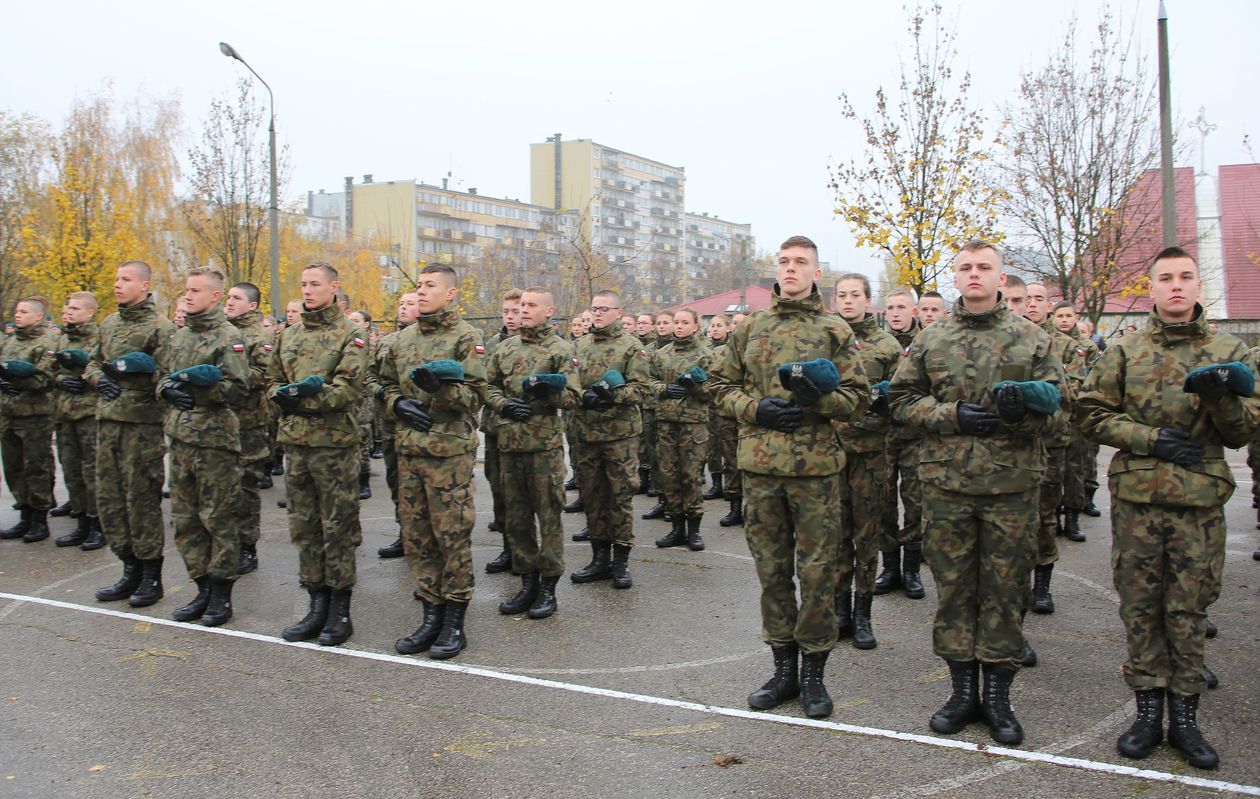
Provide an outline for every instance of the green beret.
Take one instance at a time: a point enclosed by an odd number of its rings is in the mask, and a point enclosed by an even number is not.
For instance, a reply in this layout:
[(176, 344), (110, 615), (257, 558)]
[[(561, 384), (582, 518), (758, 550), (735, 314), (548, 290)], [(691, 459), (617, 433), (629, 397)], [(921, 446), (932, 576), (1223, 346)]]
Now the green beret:
[(839, 371), (831, 360), (821, 358), (806, 362), (797, 362), (784, 364), (779, 367), (778, 372), (781, 386), (790, 391), (791, 387), (790, 379), (793, 374), (800, 374), (807, 378), (824, 393), (834, 392), (838, 389), (840, 380)]

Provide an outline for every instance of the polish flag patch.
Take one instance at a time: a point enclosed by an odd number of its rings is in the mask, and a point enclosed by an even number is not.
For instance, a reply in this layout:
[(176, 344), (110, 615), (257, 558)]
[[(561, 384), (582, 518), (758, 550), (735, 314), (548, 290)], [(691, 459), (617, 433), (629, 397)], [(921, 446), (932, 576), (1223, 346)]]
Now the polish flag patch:
[(474, 349), (475, 353), (479, 355), (483, 355), (486, 353), (486, 349), (483, 345), (477, 344)]
[(265, 344), (264, 343), (263, 348), (265, 352), (271, 352), (273, 349), (273, 345), (269, 344)]
[(237, 342), (232, 344), (232, 350), (235, 352), (244, 352), (245, 348), (244, 343)]
[(364, 348), (366, 345), (365, 340), (359, 337), (355, 337), (353, 340), (354, 345), (360, 348)]
[(579, 362), (577, 358), (573, 357), (572, 359), (571, 357), (571, 362), (574, 367), (578, 367), (579, 366)]

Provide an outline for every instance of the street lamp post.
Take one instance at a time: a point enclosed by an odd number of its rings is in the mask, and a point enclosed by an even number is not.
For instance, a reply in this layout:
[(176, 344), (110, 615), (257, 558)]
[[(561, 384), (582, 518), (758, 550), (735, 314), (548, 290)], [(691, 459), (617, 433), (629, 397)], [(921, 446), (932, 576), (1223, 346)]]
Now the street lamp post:
[(270, 87), (230, 44), (221, 41), (218, 46), (222, 54), (241, 62), (268, 91), (270, 109), (269, 134), (270, 202), (269, 206), (271, 309), (273, 317), (278, 317), (281, 312), (279, 265), (278, 191), (277, 180), (276, 136), (274, 106), (274, 95)]

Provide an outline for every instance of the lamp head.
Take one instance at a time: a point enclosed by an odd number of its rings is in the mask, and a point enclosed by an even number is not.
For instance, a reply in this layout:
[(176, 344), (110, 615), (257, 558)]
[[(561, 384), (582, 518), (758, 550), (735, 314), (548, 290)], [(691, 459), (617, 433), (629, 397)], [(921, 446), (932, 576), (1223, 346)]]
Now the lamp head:
[(243, 60), (237, 51), (229, 44), (225, 42), (220, 42), (219, 45), (220, 50), (223, 55), (239, 60)]

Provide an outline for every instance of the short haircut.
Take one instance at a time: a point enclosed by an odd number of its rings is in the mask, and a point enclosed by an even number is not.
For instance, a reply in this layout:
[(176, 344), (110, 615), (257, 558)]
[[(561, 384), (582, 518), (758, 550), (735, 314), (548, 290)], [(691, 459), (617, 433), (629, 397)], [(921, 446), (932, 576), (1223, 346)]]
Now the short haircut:
[(673, 314), (674, 318), (682, 314), (687, 314), (691, 316), (695, 324), (699, 324), (699, 315), (693, 308), (682, 308), (677, 310)]
[(66, 301), (73, 300), (77, 300), (94, 309), (99, 308), (99, 301), (93, 293), (84, 291), (72, 292), (68, 297)]
[(903, 296), (908, 297), (912, 305), (917, 303), (917, 299), (913, 290), (907, 287), (898, 287), (887, 293), (885, 298), (885, 302), (891, 301), (894, 297)]
[(514, 301), (519, 302), (523, 293), (520, 288), (513, 287), (503, 294), (502, 299), (503, 302)]
[(452, 287), (459, 287), (459, 279), (455, 269), (446, 264), (434, 263), (427, 266), (421, 270), (420, 274), (438, 274), (443, 275)]
[(924, 291), (919, 300), (926, 299), (936, 299), (940, 300), (944, 303), (944, 298), (939, 292), (932, 290), (928, 291)]
[(335, 300), (338, 304), (342, 304), (348, 309), (351, 304), (351, 299), (347, 292), (339, 288), (335, 294)]
[(1199, 266), (1197, 260), (1184, 249), (1177, 246), (1173, 246), (1162, 249), (1154, 258), (1148, 270), (1148, 276), (1153, 274), (1154, 267), (1162, 260), (1171, 259), (1179, 259), (1183, 258), (1191, 260), (1195, 265), (1195, 270), (1197, 274)]
[(654, 321), (654, 316), (650, 313), (641, 313), (636, 318), (636, 322), (643, 317), (647, 317), (649, 321)]
[(261, 297), (259, 288), (255, 284), (248, 282), (238, 282), (231, 287), (242, 291), (245, 295), (248, 301), (252, 303), (260, 303)]
[(293, 299), (286, 304), (286, 308), (292, 306), (296, 304), (299, 308), (303, 307), (304, 303), (302, 299)]
[(119, 269), (126, 267), (132, 267), (139, 271), (143, 280), (150, 281), (152, 277), (152, 269), (146, 262), (136, 259), (131, 259), (120, 264)]
[(550, 289), (537, 285), (529, 286), (522, 290), (522, 296), (526, 293), (532, 293), (545, 295), (547, 296), (549, 305), (554, 304), (554, 297)]
[(373, 320), (371, 314), (368, 310), (364, 309), (359, 309), (353, 312), (360, 314), (365, 322), (370, 325)]
[(999, 263), (1003, 263), (1003, 254), (999, 247), (995, 244), (986, 240), (977, 238), (969, 240), (961, 245), (958, 249), (959, 254), (966, 252), (974, 252), (987, 249), (994, 251), (998, 257)]
[(39, 295), (32, 295), (19, 300), (17, 304), (28, 304), (36, 306), (39, 308), (40, 313), (46, 315), (48, 312), (47, 300)]
[(322, 271), (329, 281), (339, 281), (339, 272), (329, 263), (325, 261), (314, 261), (304, 267), (303, 271), (307, 271), (315, 269)]
[(1061, 300), (1052, 306), (1052, 313), (1064, 308), (1070, 308), (1078, 315), (1079, 315), (1073, 303), (1067, 300)]
[(592, 298), (592, 299), (600, 297), (611, 297), (615, 302), (620, 303), (621, 299), (620, 294), (614, 290), (608, 289), (596, 291)]
[(215, 267), (209, 266), (196, 267), (189, 271), (188, 277), (206, 277), (221, 290), (225, 282), (225, 277), (223, 273)]
[(1022, 278), (1017, 275), (1008, 273), (1006, 276), (1006, 282), (1005, 286), (1009, 288), (1026, 288), (1026, 283)]
[(817, 246), (812, 240), (807, 237), (799, 235), (795, 235), (790, 237), (781, 244), (779, 248), (781, 250), (797, 247), (803, 247), (808, 248), (814, 251), (817, 256)]
[(837, 290), (841, 282), (852, 280), (856, 280), (860, 281), (863, 287), (865, 297), (870, 300), (872, 296), (870, 282), (866, 276), (860, 273), (852, 272), (840, 274), (836, 280), (836, 286)]

